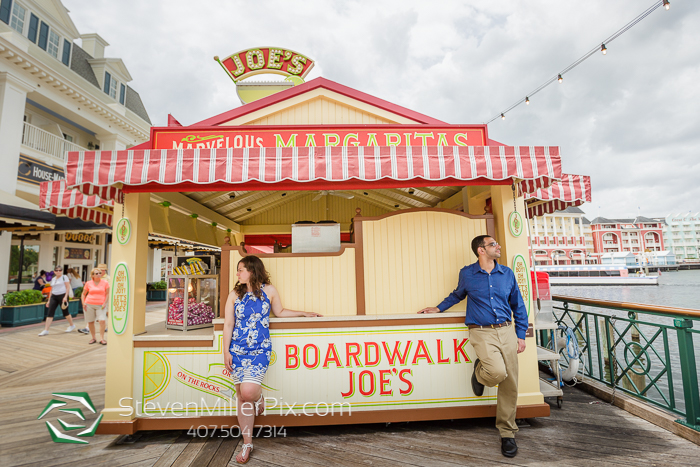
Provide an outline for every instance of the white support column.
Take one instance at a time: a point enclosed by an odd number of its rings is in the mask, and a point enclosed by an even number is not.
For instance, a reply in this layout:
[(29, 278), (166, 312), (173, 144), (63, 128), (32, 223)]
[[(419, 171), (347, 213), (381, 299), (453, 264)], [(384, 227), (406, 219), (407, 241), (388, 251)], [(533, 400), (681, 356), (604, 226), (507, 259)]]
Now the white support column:
[(125, 150), (130, 141), (116, 134), (100, 134), (96, 135), (100, 142), (100, 150)]
[[(0, 189), (13, 195), (15, 194), (17, 183), (17, 168), (19, 160), (22, 137), (24, 111), (26, 106), (27, 93), (35, 89), (32, 85), (13, 75), (8, 72), (0, 72), (0, 160), (3, 164), (4, 170), (0, 170)], [(12, 233), (3, 231), (0, 235), (0, 294), (7, 293)]]
[(547, 237), (548, 235), (548, 230), (547, 226), (548, 218), (545, 214), (545, 216), (542, 216), (543, 224), (544, 227), (543, 228), (544, 236)]

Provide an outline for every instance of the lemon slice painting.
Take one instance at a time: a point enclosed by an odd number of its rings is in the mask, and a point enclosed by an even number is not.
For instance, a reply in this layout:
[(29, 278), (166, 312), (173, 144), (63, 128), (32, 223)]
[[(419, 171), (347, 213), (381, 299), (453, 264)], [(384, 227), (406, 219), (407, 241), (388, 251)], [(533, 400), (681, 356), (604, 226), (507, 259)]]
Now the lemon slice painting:
[(144, 397), (144, 402), (159, 396), (168, 385), (170, 378), (170, 368), (166, 359), (158, 352), (152, 352), (148, 351), (144, 353), (143, 393)]

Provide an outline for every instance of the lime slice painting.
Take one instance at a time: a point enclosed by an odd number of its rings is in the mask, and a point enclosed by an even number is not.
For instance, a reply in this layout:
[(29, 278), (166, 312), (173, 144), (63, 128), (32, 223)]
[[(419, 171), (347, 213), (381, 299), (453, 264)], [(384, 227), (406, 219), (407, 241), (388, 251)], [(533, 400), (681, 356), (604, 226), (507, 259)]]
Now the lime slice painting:
[(170, 366), (166, 359), (158, 352), (146, 351), (144, 355), (143, 392), (144, 396), (144, 402), (158, 397), (165, 389), (168, 385), (170, 378)]

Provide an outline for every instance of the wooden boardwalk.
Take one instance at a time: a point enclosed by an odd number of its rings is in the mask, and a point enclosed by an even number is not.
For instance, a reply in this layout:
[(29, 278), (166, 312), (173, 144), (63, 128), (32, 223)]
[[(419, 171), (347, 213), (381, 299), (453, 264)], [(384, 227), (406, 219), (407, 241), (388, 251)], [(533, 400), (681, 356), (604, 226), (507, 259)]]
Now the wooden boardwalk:
[[(500, 455), (500, 441), (492, 419), (461, 420), (380, 425), (357, 425), (333, 427), (287, 428), (285, 437), (254, 439), (255, 449), (248, 465), (298, 466), (355, 465), (391, 466), (492, 465), (675, 465), (699, 465), (700, 447), (577, 389), (566, 388), (563, 409), (552, 408), (552, 417), (528, 420), (518, 435), (519, 455), (512, 460)], [(131, 437), (105, 435), (89, 438), (90, 445), (58, 444), (52, 442), (43, 420), (37, 420), (38, 415), (50, 399), (52, 392), (88, 392), (99, 411), (104, 403), (106, 346), (86, 345), (90, 337), (75, 333), (65, 334), (65, 321), (53, 325), (49, 337), (37, 337), (40, 327), (32, 326), (14, 330), (0, 329), (0, 467), (25, 465), (56, 466), (104, 465), (109, 466), (216, 466), (237, 465), (233, 456), (240, 446), (240, 438), (210, 437), (192, 437), (183, 432), (144, 432)], [(149, 307), (147, 325), (164, 318), (163, 307)]]

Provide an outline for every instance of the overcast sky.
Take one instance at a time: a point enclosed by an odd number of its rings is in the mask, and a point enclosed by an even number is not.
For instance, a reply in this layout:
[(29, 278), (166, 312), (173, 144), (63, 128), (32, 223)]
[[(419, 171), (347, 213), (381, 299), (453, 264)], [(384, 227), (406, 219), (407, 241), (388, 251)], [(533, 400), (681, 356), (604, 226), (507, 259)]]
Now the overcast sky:
[[(96, 32), (110, 43), (105, 55), (122, 58), (134, 79), (130, 84), (140, 94), (154, 125), (164, 126), (170, 112), (185, 126), (240, 106), (233, 83), (212, 58), (256, 46), (278, 46), (302, 52), (317, 62), (306, 81), (321, 76), (449, 123), (458, 124), (483, 123), (556, 74), (656, 2), (651, 0), (507, 1), (334, 1), (324, 0), (284, 1), (86, 0), (62, 0), (81, 34)], [(673, 0), (670, 11), (660, 8), (609, 45), (607, 56), (598, 53), (532, 98), (529, 106), (522, 105), (489, 125), (489, 137), (509, 145), (546, 145), (562, 147), (564, 172), (592, 176), (593, 202), (582, 207), (589, 217), (659, 216), (700, 211), (700, 1)]]

